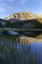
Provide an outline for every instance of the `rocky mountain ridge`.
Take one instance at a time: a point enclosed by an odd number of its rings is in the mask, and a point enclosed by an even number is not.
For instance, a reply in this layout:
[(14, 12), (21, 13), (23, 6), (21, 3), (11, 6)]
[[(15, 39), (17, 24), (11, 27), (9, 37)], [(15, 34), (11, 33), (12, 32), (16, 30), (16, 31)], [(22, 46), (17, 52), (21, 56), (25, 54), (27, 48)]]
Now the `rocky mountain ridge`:
[(33, 12), (18, 12), (20, 13), (16, 13), (9, 15), (11, 16), (6, 17), (5, 20), (13, 20), (11, 21), (18, 20), (28, 20), (38, 18), (40, 17), (36, 14), (31, 13)]
[[(35, 14), (34, 14), (31, 12), (18, 12), (20, 13), (15, 13), (10, 15), (4, 19), (5, 20), (0, 19), (1, 23), (0, 21), (0, 25), (4, 26), (8, 27), (19, 28), (29, 28), (27, 27), (32, 28), (30, 27), (34, 28), (35, 27), (39, 28), (40, 27), (41, 29), (42, 25), (42, 19), (39, 15)], [(6, 25), (3, 25), (3, 20), (5, 24)], [(39, 27), (37, 27), (37, 26), (38, 26)]]

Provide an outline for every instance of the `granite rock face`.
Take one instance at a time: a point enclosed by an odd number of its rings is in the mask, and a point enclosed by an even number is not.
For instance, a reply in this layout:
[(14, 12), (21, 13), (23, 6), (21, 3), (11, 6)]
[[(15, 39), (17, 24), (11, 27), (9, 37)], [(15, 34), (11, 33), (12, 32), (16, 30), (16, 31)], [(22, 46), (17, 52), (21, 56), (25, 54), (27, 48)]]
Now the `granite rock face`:
[(5, 20), (10, 20), (10, 22), (13, 21), (11, 22), (16, 22), (16, 20), (20, 21), (23, 20), (27, 20), (36, 18), (40, 17), (36, 14), (31, 13), (33, 12), (18, 12), (20, 13), (16, 13), (9, 15), (11, 16), (6, 17)]
[(13, 31), (7, 30), (6, 30), (2, 33), (5, 34), (16, 35), (20, 34), (18, 33)]

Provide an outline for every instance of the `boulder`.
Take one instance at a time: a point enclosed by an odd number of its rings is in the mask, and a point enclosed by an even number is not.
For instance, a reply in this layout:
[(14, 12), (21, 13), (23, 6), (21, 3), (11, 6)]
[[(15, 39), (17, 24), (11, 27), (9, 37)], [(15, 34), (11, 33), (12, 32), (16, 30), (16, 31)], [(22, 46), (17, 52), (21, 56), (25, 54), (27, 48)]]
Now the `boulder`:
[(6, 30), (2, 33), (5, 34), (9, 34), (14, 35), (18, 35), (19, 33), (9, 30)]

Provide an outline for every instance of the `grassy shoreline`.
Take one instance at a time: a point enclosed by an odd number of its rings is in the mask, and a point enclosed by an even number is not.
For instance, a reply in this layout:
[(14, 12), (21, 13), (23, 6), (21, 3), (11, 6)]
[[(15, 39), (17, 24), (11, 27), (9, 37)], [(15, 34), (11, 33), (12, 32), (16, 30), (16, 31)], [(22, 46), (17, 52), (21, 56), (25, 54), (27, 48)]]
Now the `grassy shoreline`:
[(23, 32), (28, 31), (42, 31), (42, 29), (35, 29), (23, 28), (0, 28), (0, 30), (8, 30), (19, 31), (25, 31)]

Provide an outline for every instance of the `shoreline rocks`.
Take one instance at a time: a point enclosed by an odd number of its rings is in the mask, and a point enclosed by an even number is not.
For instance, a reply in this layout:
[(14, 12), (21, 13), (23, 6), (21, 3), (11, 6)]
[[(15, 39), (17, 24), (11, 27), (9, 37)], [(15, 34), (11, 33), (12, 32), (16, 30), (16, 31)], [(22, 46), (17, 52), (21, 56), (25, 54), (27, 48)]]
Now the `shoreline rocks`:
[(20, 34), (18, 33), (10, 30), (6, 30), (2, 33), (5, 34), (16, 35)]

